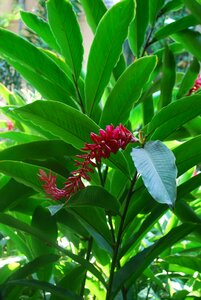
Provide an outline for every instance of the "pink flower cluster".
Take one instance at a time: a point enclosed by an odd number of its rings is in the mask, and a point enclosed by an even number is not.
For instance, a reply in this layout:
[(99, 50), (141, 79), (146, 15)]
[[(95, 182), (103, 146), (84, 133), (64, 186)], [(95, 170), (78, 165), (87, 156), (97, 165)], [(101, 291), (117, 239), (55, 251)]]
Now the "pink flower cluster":
[(46, 194), (55, 200), (59, 200), (63, 198), (67, 201), (71, 196), (73, 194), (79, 190), (85, 187), (82, 181), (84, 179), (90, 182), (90, 177), (88, 173), (93, 172), (92, 167), (96, 167), (98, 162), (99, 164), (102, 158), (109, 158), (110, 154), (112, 153), (116, 154), (119, 149), (125, 149), (128, 144), (132, 142), (136, 142), (137, 140), (127, 128), (126, 128), (121, 124), (115, 128), (113, 125), (106, 126), (106, 130), (100, 129), (100, 135), (94, 134), (96, 133), (91, 133), (90, 137), (93, 142), (93, 144), (85, 143), (84, 148), (80, 149), (88, 153), (75, 156), (80, 160), (75, 160), (75, 165), (79, 168), (75, 171), (71, 172), (71, 176), (67, 179), (63, 188), (59, 189), (56, 184), (56, 177), (51, 172), (48, 176), (44, 170), (39, 170), (39, 178), (43, 183), (43, 188)]
[(194, 85), (189, 91), (187, 95), (188, 96), (195, 92), (199, 89), (200, 89), (201, 85), (201, 75), (198, 75), (197, 79), (195, 81)]

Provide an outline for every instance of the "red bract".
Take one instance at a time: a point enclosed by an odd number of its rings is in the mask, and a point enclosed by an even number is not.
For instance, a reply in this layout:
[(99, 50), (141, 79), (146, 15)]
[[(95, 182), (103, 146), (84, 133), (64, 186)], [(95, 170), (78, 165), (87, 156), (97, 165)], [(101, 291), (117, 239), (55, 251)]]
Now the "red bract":
[(201, 85), (201, 77), (199, 74), (195, 82), (193, 87), (191, 88), (187, 94), (187, 96), (188, 96), (195, 92), (199, 89), (200, 89)]
[(95, 167), (96, 163), (100, 163), (102, 158), (109, 158), (110, 154), (112, 153), (116, 154), (119, 149), (125, 149), (128, 143), (137, 141), (129, 130), (121, 124), (115, 128), (111, 125), (107, 126), (105, 131), (102, 129), (99, 130), (100, 135), (93, 133), (90, 134), (90, 137), (93, 142), (92, 144), (87, 143), (86, 142), (84, 148), (80, 149), (89, 153), (75, 156), (80, 160), (75, 160), (75, 165), (79, 167), (76, 171), (71, 172), (71, 176), (66, 181), (63, 189), (58, 189), (56, 185), (56, 177), (51, 174), (47, 175), (43, 170), (40, 170), (39, 175), (40, 180), (44, 182), (43, 188), (47, 195), (49, 195), (52, 199), (57, 200), (64, 198), (68, 200), (72, 194), (76, 192), (80, 189), (84, 188), (84, 183), (83, 185), (82, 179), (90, 181), (90, 176), (87, 174), (94, 171), (91, 167)]

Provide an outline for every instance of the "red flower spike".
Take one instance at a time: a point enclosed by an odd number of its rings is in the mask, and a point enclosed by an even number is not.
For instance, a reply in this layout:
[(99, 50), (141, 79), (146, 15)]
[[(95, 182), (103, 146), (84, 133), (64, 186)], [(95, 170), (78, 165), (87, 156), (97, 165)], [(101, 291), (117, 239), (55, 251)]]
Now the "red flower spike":
[(127, 128), (126, 128), (121, 124), (115, 128), (111, 125), (106, 126), (106, 130), (100, 129), (98, 135), (92, 132), (90, 135), (93, 144), (85, 143), (83, 148), (81, 150), (88, 152), (87, 154), (77, 155), (76, 157), (81, 160), (75, 160), (75, 166), (79, 167), (78, 169), (72, 172), (70, 177), (66, 181), (63, 189), (58, 189), (56, 185), (56, 177), (50, 172), (49, 176), (42, 170), (39, 171), (40, 180), (44, 182), (43, 188), (47, 195), (48, 195), (55, 200), (59, 200), (65, 197), (66, 201), (70, 198), (72, 194), (85, 187), (82, 181), (82, 179), (90, 181), (90, 177), (87, 173), (93, 172), (91, 166), (96, 168), (97, 164), (93, 160), (100, 164), (102, 158), (109, 158), (111, 153), (116, 154), (119, 149), (125, 149), (129, 142), (130, 143), (136, 142), (138, 141)]
[(201, 75), (198, 75), (197, 79), (195, 80), (194, 85), (189, 91), (187, 94), (187, 96), (189, 96), (193, 93), (200, 89), (201, 85)]

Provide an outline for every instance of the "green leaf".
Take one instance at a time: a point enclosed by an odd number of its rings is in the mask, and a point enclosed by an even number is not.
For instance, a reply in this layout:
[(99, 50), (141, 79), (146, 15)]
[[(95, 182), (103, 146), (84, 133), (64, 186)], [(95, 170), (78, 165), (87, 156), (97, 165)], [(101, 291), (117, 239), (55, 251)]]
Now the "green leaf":
[(105, 13), (106, 13), (107, 9), (103, 1), (101, 0), (96, 0), (96, 2), (93, 1), (95, 0), (80, 0), (82, 6), (85, 12), (86, 18), (89, 25), (94, 34), (101, 19)]
[(133, 7), (133, 0), (125, 0), (125, 1), (118, 3), (111, 8), (104, 16), (101, 20), (98, 27), (90, 50), (87, 67), (87, 71), (85, 85), (86, 102), (87, 106), (87, 112), (91, 115), (94, 108), (100, 100), (105, 88), (109, 81), (112, 71), (116, 64), (118, 60), (122, 50), (122, 45), (127, 35), (128, 27), (133, 15), (134, 8)]
[(198, 23), (198, 22), (193, 15), (188, 15), (165, 26), (157, 30), (153, 38), (154, 39), (158, 40), (163, 39), (179, 31), (183, 30), (192, 26), (196, 26)]
[(8, 139), (17, 142), (19, 144), (28, 143), (36, 141), (44, 140), (45, 139), (38, 135), (29, 134), (24, 132), (12, 131), (8, 131), (4, 132), (0, 132), (0, 138), (4, 140), (4, 139)]
[(68, 144), (67, 144), (60, 140), (51, 140), (47, 141), (43, 140), (45, 141), (37, 141), (19, 145), (16, 145), (12, 147), (7, 148), (1, 151), (0, 152), (0, 160), (15, 160), (15, 161), (19, 160), (23, 161), (31, 159), (47, 159), (52, 157), (56, 157), (73, 156), (77, 154), (78, 154), (78, 152), (75, 148)]
[[(22, 74), (28, 81), (33, 82), (38, 82), (37, 78), (44, 81), (51, 86), (54, 84), (57, 88), (59, 93), (59, 89), (64, 90), (67, 95), (75, 95), (74, 87), (72, 83), (51, 59), (36, 47), (24, 39), (11, 32), (4, 29), (0, 29), (0, 53), (9, 63), (21, 71), (22, 69)], [(15, 45), (15, 49), (13, 51), (13, 45)], [(46, 89), (46, 87), (43, 88)]]
[(21, 280), (16, 280), (8, 281), (6, 284), (6, 286), (10, 287), (15, 286), (20, 286), (29, 287), (33, 289), (40, 289), (51, 293), (62, 299), (76, 300), (80, 300), (83, 299), (79, 296), (68, 290), (61, 287), (58, 287), (54, 285), (47, 282), (36, 280), (31, 280), (19, 279)]
[(131, 154), (135, 165), (137, 170), (142, 176), (145, 185), (152, 197), (158, 202), (167, 204), (173, 206), (176, 199), (176, 181), (177, 171), (175, 163), (175, 158), (173, 154), (164, 144), (159, 141), (150, 141), (145, 144), (143, 148), (133, 148)]
[(162, 9), (162, 13), (164, 14), (170, 11), (175, 11), (179, 9), (183, 6), (183, 0), (174, 0), (167, 2)]
[(118, 213), (120, 207), (118, 202), (115, 197), (114, 197), (102, 187), (93, 186), (89, 186), (84, 189), (81, 190), (72, 196), (67, 203), (67, 207), (85, 207), (92, 206), (104, 208), (105, 210), (115, 212), (113, 213)]
[(141, 51), (141, 49), (144, 43), (145, 37), (146, 32), (149, 20), (149, 0), (136, 0), (136, 10), (134, 19), (131, 23), (129, 27), (129, 43), (132, 50), (136, 57), (140, 57)]
[(50, 240), (44, 232), (39, 229), (33, 227), (9, 215), (4, 214), (0, 212), (0, 222), (2, 223), (18, 230), (23, 231), (39, 239), (45, 243), (54, 247), (58, 250), (65, 255), (70, 257), (72, 259), (77, 262), (81, 265), (86, 268), (96, 277), (101, 281), (105, 287), (105, 282), (100, 272), (90, 263), (84, 259), (80, 256), (73, 254), (72, 252), (65, 249), (61, 247), (54, 242), (50, 236)]
[(56, 40), (61, 49), (61, 52), (66, 62), (70, 67), (76, 80), (78, 79), (81, 71), (83, 55), (82, 38), (77, 20), (71, 4), (65, 0), (60, 0), (59, 2), (56, 0), (48, 0), (47, 3), (48, 19), (51, 29)]
[[(33, 216), (32, 217), (32, 221), (31, 223), (32, 227), (36, 228), (42, 231), (46, 234), (47, 238), (55, 242), (56, 244), (57, 238), (57, 228), (56, 219), (50, 215), (50, 213), (46, 208), (39, 206), (35, 209)], [(54, 254), (55, 252), (55, 248), (47, 244), (32, 236), (31, 238), (31, 242), (33, 257), (35, 258), (39, 256), (44, 255)], [(37, 275), (40, 280), (49, 280), (51, 276), (53, 268), (52, 264), (44, 267), (39, 270), (38, 269)]]
[(147, 129), (147, 133), (150, 139), (158, 139), (162, 140), (168, 137), (168, 136), (187, 122), (197, 116), (201, 114), (201, 104), (200, 106), (201, 96), (199, 95), (192, 95), (194, 96), (189, 96), (181, 99), (170, 104), (157, 113), (149, 124)]
[(9, 91), (1, 82), (0, 84), (0, 94), (6, 101), (7, 105), (23, 105), (25, 104), (25, 100), (24, 102), (21, 97), (13, 92)]
[(90, 137), (90, 132), (97, 132), (99, 127), (92, 120), (82, 113), (75, 109), (62, 103), (51, 101), (43, 101), (39, 100), (18, 109), (15, 109), (13, 112), (21, 116), (25, 119), (31, 119), (33, 123), (37, 124), (47, 131), (49, 131), (60, 138), (64, 141), (70, 144), (79, 149), (83, 147), (85, 142), (91, 142)]
[(161, 9), (165, 2), (165, 0), (149, 0), (149, 21), (152, 26), (154, 26), (155, 23), (158, 15)]
[(184, 3), (194, 16), (197, 20), (199, 23), (200, 25), (201, 23), (201, 3), (198, 4), (195, 0), (183, 0)]
[(22, 11), (20, 11), (21, 18), (25, 25), (38, 34), (38, 36), (42, 38), (45, 43), (50, 46), (50, 47), (58, 52), (59, 52), (59, 48), (51, 31), (49, 24), (43, 19), (30, 12)]
[(191, 256), (179, 255), (177, 256), (169, 256), (164, 258), (164, 260), (170, 264), (175, 264), (183, 267), (193, 269), (191, 270), (198, 271), (200, 274), (201, 272), (201, 258)]
[(191, 53), (200, 61), (201, 61), (201, 53), (199, 50), (201, 46), (201, 36), (199, 32), (191, 30), (192, 29), (188, 29), (181, 31), (172, 35), (171, 37), (177, 42), (182, 44), (185, 48), (185, 49)]
[(178, 99), (186, 95), (193, 86), (196, 79), (198, 75), (200, 69), (200, 65), (197, 59), (194, 57), (192, 61), (183, 78), (178, 91), (177, 96)]
[(151, 246), (143, 250), (133, 257), (115, 274), (112, 295), (114, 297), (124, 284), (129, 283), (126, 285), (130, 285), (137, 280), (142, 273), (150, 264), (150, 263), (164, 251), (193, 231), (196, 227), (200, 228), (197, 224), (186, 223), (174, 228), (166, 235), (160, 239)]
[(169, 104), (172, 100), (172, 93), (175, 82), (176, 76), (176, 65), (174, 56), (172, 52), (169, 48), (170, 47), (166, 46), (165, 49), (163, 57), (162, 73), (161, 86), (160, 102), (159, 103), (160, 107), (163, 107)]
[(126, 123), (129, 117), (130, 112), (134, 104), (139, 98), (142, 92), (144, 86), (148, 80), (156, 64), (156, 56), (148, 56), (137, 60), (131, 65), (127, 69), (121, 76), (118, 80), (116, 84), (108, 97), (101, 117), (100, 126), (104, 127), (107, 125), (112, 123), (115, 127), (116, 126), (121, 123)]

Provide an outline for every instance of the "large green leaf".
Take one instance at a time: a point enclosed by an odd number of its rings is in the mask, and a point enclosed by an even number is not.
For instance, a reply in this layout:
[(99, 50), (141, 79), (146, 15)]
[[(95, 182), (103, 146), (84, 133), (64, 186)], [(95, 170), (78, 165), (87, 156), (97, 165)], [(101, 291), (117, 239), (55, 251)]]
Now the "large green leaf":
[(72, 196), (67, 203), (67, 207), (85, 207), (92, 206), (104, 208), (106, 211), (110, 211), (116, 213), (118, 213), (120, 207), (118, 202), (115, 197), (114, 197), (108, 192), (104, 188), (96, 186), (89, 186), (82, 190), (81, 190)]
[(83, 147), (85, 142), (90, 142), (90, 132), (98, 132), (98, 126), (88, 117), (77, 110), (73, 108), (62, 103), (58, 103), (53, 101), (43, 101), (39, 100), (18, 109), (14, 110), (14, 115), (15, 113), (26, 119), (31, 119), (33, 123), (37, 124), (46, 130), (52, 132), (56, 136), (60, 138), (64, 141), (70, 144), (79, 149)]
[(194, 230), (200, 226), (190, 223), (186, 223), (174, 228), (166, 235), (160, 239), (153, 245), (145, 249), (132, 258), (119, 270), (117, 272), (114, 277), (113, 294), (112, 296), (114, 297), (124, 284), (129, 281), (129, 285), (133, 283), (142, 273), (155, 258), (169, 247), (170, 247), (178, 241), (183, 238)]
[(162, 74), (161, 85), (160, 104), (159, 102), (160, 107), (163, 107), (169, 104), (172, 100), (172, 93), (175, 82), (176, 76), (176, 65), (174, 56), (172, 52), (169, 48), (170, 47), (166, 46), (165, 49), (163, 56)]
[(0, 138), (4, 140), (7, 139), (14, 141), (18, 144), (29, 143), (31, 142), (44, 140), (45, 139), (38, 135), (29, 134), (24, 132), (14, 131), (5, 131), (0, 133)]
[(176, 256), (169, 256), (164, 258), (164, 260), (168, 262), (170, 264), (175, 264), (179, 266), (186, 267), (184, 268), (189, 268), (195, 271), (198, 271), (198, 273), (201, 273), (201, 258), (192, 256), (183, 255), (180, 255)]
[(113, 6), (104, 16), (101, 20), (97, 29), (91, 48), (88, 60), (85, 87), (86, 98), (87, 112), (91, 115), (93, 110), (100, 100), (103, 92), (110, 78), (112, 71), (116, 64), (118, 60), (122, 50), (122, 45), (127, 35), (128, 29), (129, 24), (132, 18), (134, 9), (132, 0), (125, 0)]
[(161, 9), (165, 2), (165, 0), (149, 0), (149, 21), (152, 26), (154, 26), (155, 23), (157, 19), (157, 17)]
[(22, 21), (24, 22), (26, 26), (27, 26), (36, 33), (38, 34), (38, 36), (42, 38), (45, 43), (53, 49), (59, 52), (59, 47), (55, 40), (55, 39), (51, 31), (49, 24), (43, 19), (30, 12), (22, 11), (20, 13)]
[(168, 36), (177, 32), (198, 24), (198, 22), (193, 15), (188, 15), (163, 27), (157, 30), (153, 38), (154, 39), (159, 40), (168, 37)]
[(189, 96), (181, 99), (170, 104), (157, 113), (149, 124), (147, 129), (147, 133), (150, 139), (158, 139), (162, 140), (168, 137), (168, 136), (187, 122), (197, 116), (201, 114), (201, 104), (200, 106), (201, 96), (199, 95), (192, 95), (194, 96)]
[(194, 57), (192, 61), (183, 78), (181, 83), (177, 94), (177, 98), (180, 98), (186, 95), (193, 86), (196, 79), (198, 75), (200, 69), (200, 65), (197, 59)]
[(82, 66), (83, 52), (82, 42), (82, 38), (77, 20), (71, 4), (65, 0), (59, 0), (61, 1), (53, 0), (48, 0), (47, 3), (48, 19), (50, 26), (58, 45), (60, 46), (62, 54), (66, 62), (70, 67), (73, 73), (75, 80), (79, 78)]
[(142, 176), (145, 185), (149, 192), (156, 201), (160, 203), (164, 203), (173, 206), (176, 199), (176, 185), (177, 169), (175, 163), (175, 158), (173, 154), (164, 144), (159, 141), (150, 141), (145, 144), (143, 148), (133, 148), (131, 154), (135, 165), (137, 170)]
[(149, 0), (136, 0), (136, 10), (134, 19), (131, 23), (129, 29), (129, 43), (132, 50), (136, 57), (140, 57), (141, 51), (141, 49), (144, 43), (145, 37), (146, 32), (149, 20)]
[[(67, 95), (75, 95), (75, 92), (73, 84), (65, 74), (58, 67), (52, 60), (35, 46), (24, 39), (9, 31), (4, 29), (0, 29), (0, 54), (10, 63), (20, 71), (22, 68), (23, 72), (22, 76), (23, 75), (26, 79), (26, 73), (28, 81), (32, 80), (30, 77), (30, 73), (34, 77), (41, 79), (50, 84), (55, 84), (59, 88), (64, 90)], [(15, 49), (13, 49), (13, 45), (15, 45)], [(27, 69), (28, 73), (25, 72)]]
[(121, 123), (125, 123), (128, 120), (131, 109), (135, 102), (137, 101), (141, 94), (144, 86), (148, 80), (156, 64), (156, 56), (148, 56), (137, 60), (121, 75), (113, 89), (109, 95), (107, 100), (101, 117), (100, 126), (105, 126), (111, 123), (115, 126)]
[(171, 38), (172, 37), (176, 42), (180, 43), (184, 46), (186, 50), (193, 54), (200, 62), (201, 60), (201, 53), (199, 50), (201, 46), (201, 36), (199, 32), (191, 30), (192, 29), (188, 29), (172, 34)]

